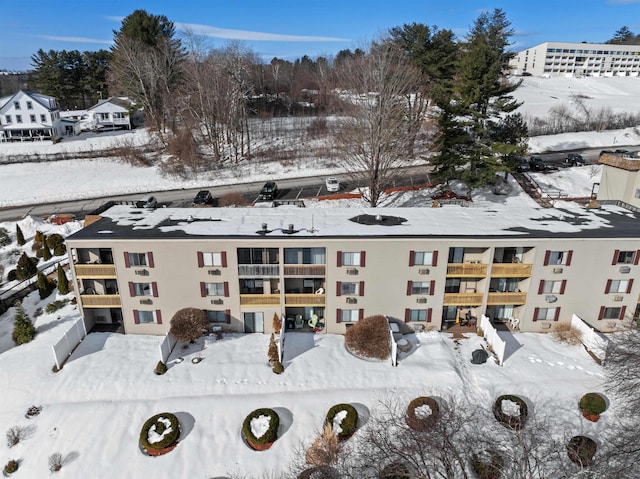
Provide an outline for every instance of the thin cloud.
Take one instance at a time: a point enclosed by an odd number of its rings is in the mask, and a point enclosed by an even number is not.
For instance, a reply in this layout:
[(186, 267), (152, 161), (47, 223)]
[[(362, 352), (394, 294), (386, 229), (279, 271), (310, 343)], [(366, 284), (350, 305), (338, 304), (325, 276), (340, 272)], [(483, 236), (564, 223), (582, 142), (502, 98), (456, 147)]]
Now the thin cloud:
[(175, 23), (180, 30), (189, 30), (196, 34), (210, 37), (236, 40), (257, 41), (301, 42), (346, 42), (350, 41), (349, 39), (332, 37), (316, 36), (306, 36), (279, 34), (240, 30), (219, 28), (206, 25), (185, 23)]
[(633, 4), (640, 3), (640, 0), (609, 0), (609, 3), (612, 4)]
[(56, 41), (75, 43), (90, 43), (110, 45), (113, 43), (112, 40), (104, 40), (88, 38), (84, 37), (62, 36), (38, 35), (39, 38)]

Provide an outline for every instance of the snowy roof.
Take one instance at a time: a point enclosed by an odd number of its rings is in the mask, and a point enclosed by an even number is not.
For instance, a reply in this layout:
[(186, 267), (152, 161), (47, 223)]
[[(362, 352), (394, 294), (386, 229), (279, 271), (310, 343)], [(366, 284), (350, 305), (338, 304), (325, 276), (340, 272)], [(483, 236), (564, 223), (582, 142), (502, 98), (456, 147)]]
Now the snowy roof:
[(254, 238), (274, 238), (423, 237), (549, 237), (640, 238), (639, 215), (621, 207), (609, 205), (596, 209), (586, 209), (567, 202), (560, 208), (506, 207), (474, 207), (446, 206), (438, 208), (283, 208), (252, 207), (246, 208), (160, 208), (153, 210), (140, 209), (123, 205), (114, 206), (102, 214), (103, 218), (73, 235), (73, 239), (158, 239), (191, 237)]

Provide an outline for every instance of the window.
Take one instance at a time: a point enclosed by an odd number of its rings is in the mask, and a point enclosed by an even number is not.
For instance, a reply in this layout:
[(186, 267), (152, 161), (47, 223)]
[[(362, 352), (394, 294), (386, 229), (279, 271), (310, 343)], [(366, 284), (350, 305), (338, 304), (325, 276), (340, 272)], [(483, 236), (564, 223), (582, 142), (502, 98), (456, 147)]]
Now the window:
[(460, 292), (460, 288), (461, 280), (458, 278), (447, 278), (445, 282), (445, 293), (458, 293)]
[(278, 248), (238, 248), (237, 250), (238, 264), (279, 264)]
[(346, 309), (342, 309), (340, 315), (340, 322), (350, 323), (351, 322), (357, 322), (360, 316), (359, 311), (361, 310), (356, 309), (350, 310)]
[(411, 287), (410, 291), (412, 295), (429, 295), (431, 290), (431, 282), (419, 282), (411, 281)]
[(566, 284), (566, 280), (558, 281), (554, 281), (542, 280), (539, 290), (539, 294), (548, 294), (552, 293), (557, 294), (563, 294)]
[(15, 110), (19, 110), (21, 109), (20, 104), (18, 101), (14, 101), (14, 108)]
[(416, 265), (425, 266), (436, 266), (437, 260), (437, 251), (427, 251), (429, 252), (421, 251), (410, 251), (410, 266)]
[(7, 115), (5, 116), (6, 122), (7, 124), (11, 124), (12, 123), (12, 119), (11, 115)]
[(340, 291), (341, 295), (354, 295), (358, 294), (358, 283), (354, 282), (341, 282), (340, 285)]
[(223, 266), (223, 254), (219, 252), (204, 252), (199, 254), (199, 266)]
[(600, 312), (600, 316), (599, 319), (617, 319), (621, 318), (621, 309), (623, 308), (617, 307), (602, 307)]
[(104, 121), (109, 120), (109, 113), (98, 113), (98, 119)]
[(625, 251), (615, 250), (614, 256), (612, 264), (633, 264), (636, 255), (636, 251)]
[(18, 123), (22, 123), (22, 116), (20, 115), (16, 115), (16, 122)]
[(132, 283), (133, 285), (133, 296), (151, 296), (152, 294), (152, 284), (150, 283)]
[(40, 114), (40, 121), (43, 123), (47, 122), (46, 121), (46, 115), (44, 114)]
[(360, 252), (342, 252), (342, 265), (347, 266), (361, 266)]
[(564, 265), (569, 266), (571, 261), (572, 251), (551, 251), (547, 250), (545, 255), (545, 259), (544, 264), (547, 265)]
[(145, 253), (127, 253), (128, 257), (128, 265), (133, 266), (146, 266), (148, 265), (147, 258), (147, 254)]
[(241, 294), (264, 294), (264, 283), (262, 279), (241, 279), (240, 282)]
[(113, 112), (112, 115), (114, 119), (121, 119), (125, 118), (125, 113), (121, 112)]
[(640, 188), (637, 188), (635, 191), (634, 197), (636, 198), (640, 198)]
[(325, 248), (284, 248), (284, 260), (285, 264), (326, 264), (325, 252)]
[(27, 101), (26, 104), (28, 110), (32, 110), (33, 109), (33, 105), (31, 101)]
[(208, 321), (211, 323), (226, 323), (227, 321), (227, 315), (226, 311), (216, 311), (208, 310), (207, 313)]
[(36, 121), (36, 116), (35, 114), (31, 114), (30, 117), (30, 121), (31, 123), (35, 123)]
[(158, 322), (160, 325), (160, 321), (157, 321), (157, 312), (153, 311), (134, 311), (134, 319), (136, 324), (140, 323), (143, 324), (154, 323)]
[(608, 280), (605, 290), (605, 294), (610, 293), (630, 293), (631, 287), (633, 280)]
[(407, 321), (416, 321), (431, 322), (431, 309), (410, 309), (412, 310), (407, 310), (406, 316)]
[(221, 283), (203, 283), (205, 284), (205, 288), (206, 296), (225, 296), (225, 292), (224, 283), (220, 282)]
[(558, 308), (535, 308), (534, 321), (543, 320), (556, 320), (560, 309)]

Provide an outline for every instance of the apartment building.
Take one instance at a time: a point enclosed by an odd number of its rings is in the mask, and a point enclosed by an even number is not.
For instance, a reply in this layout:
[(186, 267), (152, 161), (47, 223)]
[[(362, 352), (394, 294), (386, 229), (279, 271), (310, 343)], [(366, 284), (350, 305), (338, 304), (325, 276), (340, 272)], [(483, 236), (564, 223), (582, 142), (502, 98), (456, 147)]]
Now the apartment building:
[(99, 219), (67, 238), (78, 305), (88, 325), (123, 322), (125, 333), (165, 335), (174, 312), (186, 307), (206, 309), (211, 325), (228, 331), (271, 333), (274, 314), (285, 318), (285, 326), (297, 330), (309, 330), (310, 323), (318, 331), (340, 334), (361, 318), (379, 313), (403, 320), (415, 329), (446, 330), (461, 317), (486, 315), (496, 322), (517, 317), (521, 331), (547, 331), (557, 322), (569, 322), (574, 313), (601, 331), (616, 331), (638, 314), (640, 290), (640, 215), (615, 205), (593, 209), (576, 207), (564, 209), (447, 206), (436, 208), (300, 208), (290, 207), (139, 209), (119, 204), (105, 211)]
[(515, 74), (527, 73), (536, 76), (637, 76), (640, 72), (640, 45), (625, 45), (559, 42), (546, 42), (517, 53), (509, 63)]

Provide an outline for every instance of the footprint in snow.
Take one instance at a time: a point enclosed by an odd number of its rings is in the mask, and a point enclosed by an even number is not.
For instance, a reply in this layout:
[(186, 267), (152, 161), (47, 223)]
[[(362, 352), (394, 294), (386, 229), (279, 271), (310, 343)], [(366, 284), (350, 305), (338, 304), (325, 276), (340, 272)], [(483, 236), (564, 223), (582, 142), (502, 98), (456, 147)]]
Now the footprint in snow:
[(565, 364), (561, 361), (557, 361), (556, 364), (560, 366), (562, 366)]
[(532, 357), (529, 357), (528, 359), (530, 363), (536, 362), (536, 358)]
[(584, 370), (584, 368), (578, 365), (577, 364), (576, 369), (580, 370)]
[(552, 367), (556, 365), (552, 362), (547, 361), (546, 363), (547, 365)]
[(570, 365), (566, 367), (568, 368), (566, 369), (573, 370), (575, 369), (575, 367)]

